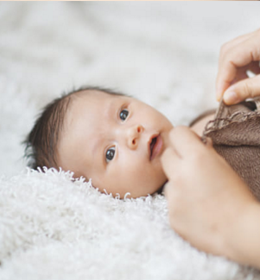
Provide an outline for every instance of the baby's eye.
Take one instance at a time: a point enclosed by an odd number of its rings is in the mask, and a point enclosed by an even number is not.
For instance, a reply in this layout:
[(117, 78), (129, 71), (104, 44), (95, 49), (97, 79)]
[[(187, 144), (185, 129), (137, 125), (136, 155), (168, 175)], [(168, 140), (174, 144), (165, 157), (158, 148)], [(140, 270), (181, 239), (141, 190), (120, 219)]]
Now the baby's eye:
[(107, 163), (111, 161), (111, 159), (112, 161), (115, 155), (115, 147), (112, 147), (110, 148), (106, 151), (106, 161)]
[(122, 109), (124, 110), (121, 110), (119, 116), (122, 121), (125, 121), (129, 113), (130, 112), (126, 109)]

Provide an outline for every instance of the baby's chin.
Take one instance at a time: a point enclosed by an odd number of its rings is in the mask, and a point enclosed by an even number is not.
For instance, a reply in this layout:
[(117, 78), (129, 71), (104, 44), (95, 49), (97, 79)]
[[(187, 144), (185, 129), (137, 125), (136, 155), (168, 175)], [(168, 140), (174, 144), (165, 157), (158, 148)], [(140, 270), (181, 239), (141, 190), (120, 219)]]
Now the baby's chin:
[(163, 185), (158, 188), (152, 195), (159, 194), (163, 195), (164, 193), (163, 194), (165, 184), (169, 181), (167, 180), (166, 180)]

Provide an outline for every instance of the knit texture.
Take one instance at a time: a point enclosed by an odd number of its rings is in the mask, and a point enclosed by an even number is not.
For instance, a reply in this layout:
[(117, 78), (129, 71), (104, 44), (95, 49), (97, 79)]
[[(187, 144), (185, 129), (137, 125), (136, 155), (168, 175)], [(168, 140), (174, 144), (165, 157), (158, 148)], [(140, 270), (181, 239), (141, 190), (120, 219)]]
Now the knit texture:
[(260, 136), (260, 111), (258, 106), (258, 99), (255, 99), (255, 101), (243, 102), (239, 104), (230, 106), (225, 105), (223, 101), (220, 104), (215, 116), (214, 120), (209, 122), (203, 134), (203, 140), (206, 136), (211, 138), (213, 142), (213, 146), (218, 153), (226, 159), (226, 160), (247, 184), (254, 195), (260, 200)]

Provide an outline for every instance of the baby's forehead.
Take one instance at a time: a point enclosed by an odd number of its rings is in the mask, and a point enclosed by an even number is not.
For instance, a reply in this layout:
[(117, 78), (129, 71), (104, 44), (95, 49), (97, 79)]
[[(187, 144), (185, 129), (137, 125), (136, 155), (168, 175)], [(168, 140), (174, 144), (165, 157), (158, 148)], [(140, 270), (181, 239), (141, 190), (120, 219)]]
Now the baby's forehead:
[[(88, 112), (92, 112), (94, 117), (94, 115), (97, 117), (100, 115), (96, 115), (96, 112), (102, 112), (102, 116), (104, 115), (103, 113), (112, 105), (122, 101), (122, 102), (128, 99), (134, 99), (125, 95), (97, 90), (82, 90), (84, 91), (75, 92), (71, 97), (70, 105), (66, 113), (65, 120), (66, 126), (70, 126), (76, 118), (81, 118), (82, 114), (84, 114)], [(88, 116), (91, 117), (91, 115)]]
[[(111, 103), (115, 104), (115, 102), (119, 102), (117, 103), (128, 101), (138, 101), (134, 98), (124, 94), (113, 92), (109, 92), (98, 90), (83, 90), (85, 91), (76, 92), (73, 97), (72, 100), (70, 108), (73, 113), (77, 113), (78, 109), (83, 107), (83, 106), (87, 109), (92, 109), (93, 105), (96, 111), (102, 110), (106, 107)], [(101, 105), (99, 106), (94, 106), (96, 105)]]

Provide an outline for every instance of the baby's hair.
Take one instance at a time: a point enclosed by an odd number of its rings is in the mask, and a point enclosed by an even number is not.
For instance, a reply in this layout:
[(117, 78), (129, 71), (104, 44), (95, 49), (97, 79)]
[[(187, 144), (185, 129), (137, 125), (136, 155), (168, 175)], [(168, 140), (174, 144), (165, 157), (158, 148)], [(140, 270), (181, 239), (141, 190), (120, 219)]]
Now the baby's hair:
[(124, 94), (107, 88), (99, 87), (84, 86), (75, 90), (75, 89), (67, 93), (63, 93), (61, 97), (55, 99), (44, 107), (41, 112), (38, 116), (33, 127), (31, 131), (23, 142), (25, 145), (25, 152), (24, 156), (27, 160), (28, 166), (34, 169), (41, 168), (45, 166), (49, 168), (53, 167), (57, 169), (58, 167), (56, 159), (56, 154), (57, 144), (59, 139), (60, 133), (63, 127), (65, 116), (69, 106), (74, 94), (80, 92), (87, 92), (85, 93), (96, 91), (102, 92), (113, 95), (127, 96)]

